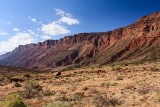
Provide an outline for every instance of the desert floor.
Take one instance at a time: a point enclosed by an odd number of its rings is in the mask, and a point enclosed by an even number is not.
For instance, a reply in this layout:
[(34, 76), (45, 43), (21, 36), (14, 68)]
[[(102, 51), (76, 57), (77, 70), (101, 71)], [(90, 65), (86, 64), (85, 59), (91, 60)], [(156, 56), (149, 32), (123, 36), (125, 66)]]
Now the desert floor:
[[(4, 67), (0, 69), (1, 72), (0, 77), (0, 99), (2, 102), (5, 98), (9, 93), (25, 91), (25, 85), (27, 81), (33, 81), (37, 84), (42, 87), (42, 90), (31, 89), (31, 91), (37, 91), (35, 95), (34, 95), (29, 98), (24, 98), (25, 103), (31, 107), (46, 107), (47, 103), (58, 102), (64, 103), (68, 103), (70, 107), (160, 107), (160, 62), (148, 62), (141, 64), (140, 63), (134, 64), (123, 64), (108, 66), (100, 66), (84, 67), (80, 69), (75, 69), (63, 71), (60, 77), (55, 77), (55, 72), (33, 73), (25, 71), (21, 73), (19, 71), (22, 69), (11, 69)], [(20, 73), (14, 73), (18, 72)]]

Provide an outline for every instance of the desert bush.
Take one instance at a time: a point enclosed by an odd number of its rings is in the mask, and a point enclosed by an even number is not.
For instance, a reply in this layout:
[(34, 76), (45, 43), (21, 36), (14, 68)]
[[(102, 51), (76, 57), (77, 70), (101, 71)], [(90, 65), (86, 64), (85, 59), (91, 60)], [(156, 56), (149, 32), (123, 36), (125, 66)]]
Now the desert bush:
[(81, 103), (81, 102), (84, 97), (84, 92), (75, 92), (77, 93), (65, 95), (60, 97), (54, 100), (57, 101), (63, 101), (71, 103)]
[(146, 87), (138, 87), (137, 90), (138, 93), (141, 94), (147, 94), (150, 90)]
[(32, 76), (29, 74), (24, 74), (24, 77), (29, 78)]
[(117, 66), (113, 67), (112, 66), (112, 71), (115, 71), (123, 69), (122, 68), (118, 66), (116, 67)]
[(101, 85), (106, 87), (109, 88), (110, 84), (109, 82), (105, 83), (107, 82), (101, 84)]
[(132, 62), (132, 64), (136, 65), (140, 65), (144, 63), (143, 61), (138, 61), (136, 62)]
[(160, 93), (156, 93), (154, 97), (155, 102), (160, 102)]
[(123, 80), (123, 77), (121, 76), (117, 76), (117, 79), (115, 80)]
[(30, 80), (26, 82), (25, 85), (25, 91), (19, 93), (25, 98), (33, 98), (42, 96), (43, 90), (41, 86), (35, 81), (31, 80)]
[(96, 107), (116, 107), (116, 106), (121, 104), (123, 102), (119, 101), (119, 99), (118, 98), (108, 97), (107, 95), (103, 94), (96, 94), (98, 95), (94, 96), (93, 103)]
[(150, 70), (153, 72), (158, 72), (160, 70), (155, 66), (151, 67), (150, 66)]
[(19, 77), (12, 77), (8, 79), (12, 82), (23, 82), (25, 80)]
[(68, 101), (68, 100), (67, 96), (62, 95), (60, 94), (59, 93), (57, 97), (56, 95), (54, 100), (57, 101)]
[(48, 89), (47, 88), (44, 92), (43, 90), (43, 95), (46, 96), (50, 96), (55, 94), (55, 92)]
[(50, 103), (49, 103), (42, 107), (70, 107), (71, 105), (67, 102), (63, 102), (58, 101)]
[(4, 107), (5, 106), (3, 101), (0, 101), (0, 107)]
[(81, 102), (81, 101), (84, 97), (84, 92), (77, 92), (72, 95), (73, 101), (77, 102)]
[(119, 84), (116, 82), (112, 83), (110, 83), (110, 86), (117, 86)]
[[(21, 98), (19, 94), (15, 93), (11, 93), (13, 94), (9, 94), (6, 98), (3, 104), (4, 106), (5, 107), (27, 107), (27, 106), (24, 102), (22, 98)], [(2, 107), (3, 107), (3, 106), (2, 105)]]
[(136, 90), (134, 89), (136, 89), (134, 85), (133, 84), (129, 84), (125, 86), (124, 89)]
[(18, 82), (14, 83), (13, 87), (21, 87), (23, 86), (19, 83)]

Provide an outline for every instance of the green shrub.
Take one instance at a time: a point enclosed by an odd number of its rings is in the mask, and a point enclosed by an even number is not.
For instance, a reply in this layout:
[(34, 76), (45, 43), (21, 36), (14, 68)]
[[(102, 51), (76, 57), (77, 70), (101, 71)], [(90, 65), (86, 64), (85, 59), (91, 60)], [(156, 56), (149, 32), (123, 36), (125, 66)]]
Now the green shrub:
[(2, 101), (0, 101), (0, 107), (4, 107), (4, 102)]
[[(20, 97), (20, 95), (16, 93), (13, 93), (8, 95), (5, 100), (5, 98), (4, 105), (6, 105), (4, 107), (6, 106), (6, 107), (27, 107), (27, 105), (23, 102), (23, 99)], [(2, 107), (3, 107), (3, 106)]]
[(50, 103), (49, 103), (45, 106), (43, 107), (71, 107), (71, 105), (67, 102), (63, 102), (58, 101)]

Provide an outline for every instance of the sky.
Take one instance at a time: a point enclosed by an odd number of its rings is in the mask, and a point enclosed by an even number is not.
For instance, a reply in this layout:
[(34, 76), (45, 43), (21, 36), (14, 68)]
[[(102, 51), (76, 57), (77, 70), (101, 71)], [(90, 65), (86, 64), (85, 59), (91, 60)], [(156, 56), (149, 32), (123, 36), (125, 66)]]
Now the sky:
[(68, 36), (80, 33), (87, 32), (104, 32), (108, 31), (131, 24), (141, 17), (145, 15), (153, 13), (160, 10), (160, 0), (0, 0), (0, 55), (13, 50), (20, 45), (25, 45), (25, 44), (41, 42), (45, 40), (52, 39), (56, 40), (65, 37), (63, 36)]

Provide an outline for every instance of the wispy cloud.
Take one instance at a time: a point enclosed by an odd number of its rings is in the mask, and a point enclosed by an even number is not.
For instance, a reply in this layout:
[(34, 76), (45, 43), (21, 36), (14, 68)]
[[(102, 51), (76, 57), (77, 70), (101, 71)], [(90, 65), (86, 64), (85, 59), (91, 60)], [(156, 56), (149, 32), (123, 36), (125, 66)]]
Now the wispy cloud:
[(3, 31), (4, 32), (0, 32), (0, 35), (8, 35), (8, 33)]
[(12, 31), (17, 32), (21, 31), (17, 28), (13, 28)]
[(72, 14), (68, 13), (67, 13), (64, 11), (60, 9), (55, 9), (57, 16), (58, 14), (61, 18), (59, 20), (60, 23), (65, 23), (69, 25), (79, 24), (79, 21), (77, 19), (73, 18)]
[[(80, 23), (78, 20), (79, 19), (74, 18), (72, 14), (66, 12), (60, 9), (55, 9), (56, 15), (57, 15), (60, 17), (56, 20), (52, 20), (52, 22), (45, 23), (37, 21), (38, 20), (32, 17), (28, 17), (29, 20), (33, 22), (38, 23), (36, 24), (40, 26), (39, 27), (32, 29), (30, 28), (24, 31), (22, 31), (17, 28), (16, 27), (11, 30), (15, 32), (15, 35), (11, 37), (7, 40), (5, 41), (1, 41), (0, 44), (0, 54), (3, 54), (7, 52), (11, 51), (20, 45), (26, 45), (24, 44), (34, 43), (38, 41), (36, 40), (40, 41), (50, 39), (54, 36), (62, 35), (71, 33), (70, 29), (67, 27), (71, 26), (76, 25)], [(0, 35), (8, 35), (8, 33), (6, 32), (0, 32)]]
[(35, 35), (37, 34), (32, 30), (28, 30), (28, 32), (29, 34), (34, 36)]
[(36, 22), (38, 21), (34, 18), (32, 18), (31, 20), (32, 22)]
[(65, 23), (69, 25), (79, 24), (79, 21), (76, 19), (69, 17), (64, 16), (62, 17), (61, 18), (59, 21)]
[(55, 36), (56, 35), (67, 34), (71, 32), (65, 28), (65, 27), (60, 25), (55, 22), (52, 23), (44, 25), (42, 25), (41, 30), (44, 34), (54, 35)]
[(44, 34), (53, 35), (55, 36), (56, 35), (68, 34), (72, 32), (68, 29), (67, 30), (67, 25), (71, 26), (72, 25), (79, 24), (79, 21), (77, 19), (73, 18), (71, 14), (69, 13), (67, 13), (60, 9), (55, 9), (56, 13), (56, 15), (60, 16), (60, 17), (57, 21), (53, 21), (52, 23), (47, 24), (43, 24), (41, 28), (41, 30)]
[(31, 36), (30, 34), (26, 33), (17, 33), (16, 35), (11, 37), (6, 41), (4, 41), (0, 42), (0, 54), (3, 54), (7, 52), (11, 51), (20, 45), (23, 45), (36, 42), (36, 39)]
[(55, 8), (56, 14), (57, 15), (59, 15), (63, 17), (64, 16), (72, 17), (73, 16), (69, 13), (66, 13), (66, 12), (60, 9)]
[(33, 22), (37, 22), (37, 20), (35, 18), (29, 17), (28, 18)]
[(51, 36), (45, 35), (43, 35), (39, 37), (43, 40), (47, 40), (51, 39)]

